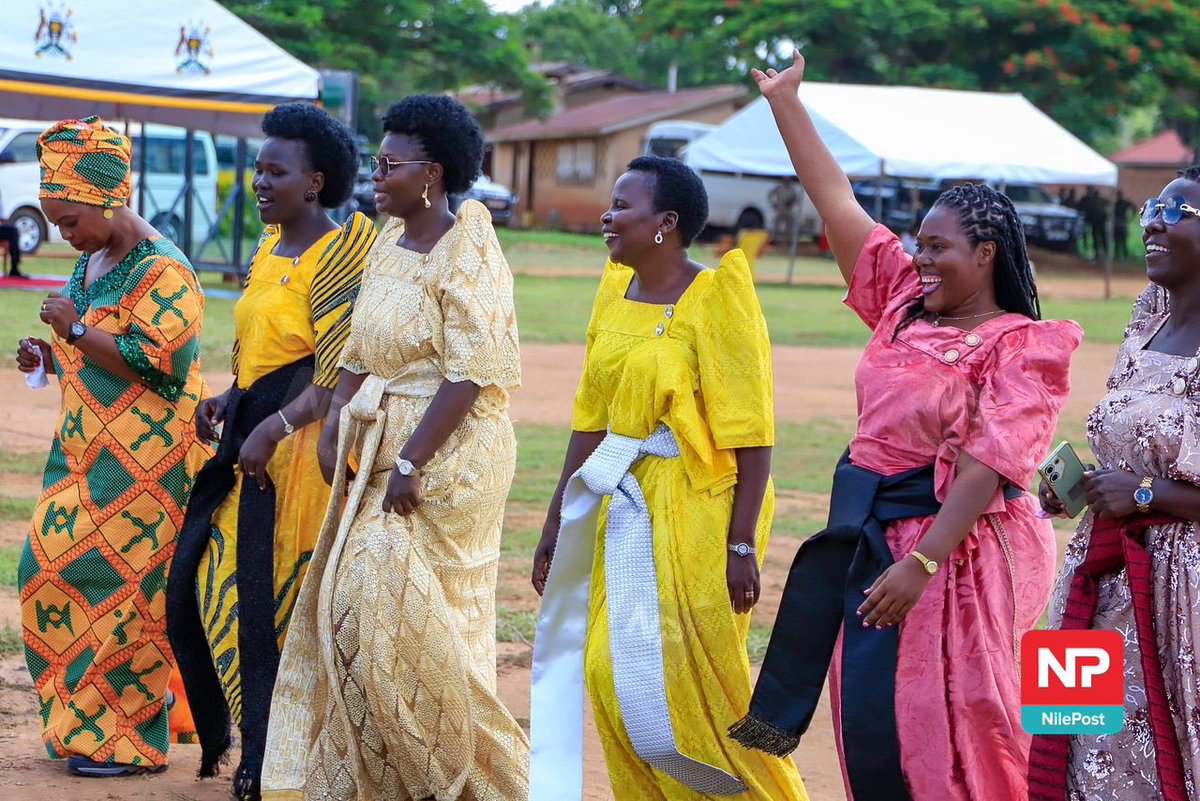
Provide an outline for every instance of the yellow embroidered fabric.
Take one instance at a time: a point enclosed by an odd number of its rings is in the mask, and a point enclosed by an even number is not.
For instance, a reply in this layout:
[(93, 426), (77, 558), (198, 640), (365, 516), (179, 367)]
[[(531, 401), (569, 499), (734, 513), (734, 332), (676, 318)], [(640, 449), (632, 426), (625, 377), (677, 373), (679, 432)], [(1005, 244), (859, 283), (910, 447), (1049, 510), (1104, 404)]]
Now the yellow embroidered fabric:
[(336, 385), (341, 352), (350, 330), (350, 318), (367, 254), (376, 237), (374, 227), (368, 217), (356, 212), (341, 229), (334, 229), (315, 243), (297, 261), (273, 254), (281, 233), (277, 226), (268, 226), (258, 244), (244, 291), (234, 310), (236, 334), (231, 366), (243, 390), (259, 378), (314, 353), (317, 360), (315, 385), (331, 389)]
[[(343, 412), (339, 448), (343, 456), (353, 448), (361, 464), (342, 515), (332, 502), (291, 625), (276, 684), (263, 775), (264, 798), (321, 801), (436, 799), (521, 801), (527, 797), (529, 747), (527, 737), (496, 696), (495, 641), (495, 593), (503, 509), (515, 468), (515, 441), (507, 414), (508, 390), (520, 384), (519, 350), (510, 272), (491, 226), (489, 212), (478, 202), (465, 201), (454, 226), (428, 255), (399, 248), (400, 220), (386, 225), (370, 255), (343, 360), (345, 369), (368, 374), (358, 394)], [(380, 508), (396, 454), (421, 420), (443, 379), (472, 381), (483, 388), (473, 408), (428, 465), (422, 478), (423, 504), (411, 515), (384, 514)]]
[[(365, 257), (376, 235), (371, 221), (362, 214), (355, 214), (344, 226), (319, 239), (297, 261), (272, 254), (281, 232), (274, 225), (266, 231), (255, 254), (245, 291), (234, 308), (236, 342), (233, 360), (239, 387), (246, 388), (265, 375), (314, 353), (318, 356), (314, 383), (331, 388), (336, 382), (340, 352), (349, 331), (352, 308), (360, 283)], [(320, 434), (320, 424), (303, 427), (280, 442), (267, 468), (276, 489), (274, 551), (275, 629), (280, 648), (328, 503), (330, 489), (321, 476), (316, 450)], [(237, 568), (238, 516), (242, 477), (238, 468), (234, 488), (213, 516), (213, 533), (198, 569), (200, 609), (217, 672), (236, 723), (242, 723), (241, 661), (238, 649), (239, 619)]]
[[(634, 271), (609, 263), (598, 292), (588, 330), (585, 368), (575, 403), (573, 428), (591, 432), (610, 427), (614, 433), (643, 439), (662, 421), (672, 429), (681, 448), (680, 459), (646, 458), (632, 468), (650, 509), (658, 583), (667, 697), (677, 745), (682, 753), (740, 777), (750, 790), (739, 798), (767, 801), (802, 800), (807, 796), (793, 763), (740, 747), (726, 736), (726, 729), (744, 715), (753, 693), (746, 647), (750, 616), (733, 614), (726, 582), (727, 558), (727, 539), (737, 477), (735, 448), (773, 446), (774, 432), (770, 343), (749, 268), (740, 250), (725, 255), (718, 269), (700, 273), (676, 305), (638, 304), (624, 298)], [(588, 689), (615, 797), (620, 801), (699, 801), (707, 798), (640, 761), (626, 735), (614, 689), (604, 577), (604, 536), (598, 533), (591, 589), (585, 667)], [(757, 527), (756, 541), (760, 562), (765, 554), (774, 507), (773, 487), (768, 488)]]

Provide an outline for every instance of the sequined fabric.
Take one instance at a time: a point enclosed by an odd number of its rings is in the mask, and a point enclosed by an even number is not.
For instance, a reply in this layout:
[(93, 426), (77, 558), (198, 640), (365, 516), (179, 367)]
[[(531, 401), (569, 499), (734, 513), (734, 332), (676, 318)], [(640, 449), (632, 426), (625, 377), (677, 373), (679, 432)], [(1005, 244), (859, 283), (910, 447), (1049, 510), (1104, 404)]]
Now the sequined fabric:
[[(466, 200), (454, 228), (426, 256), (397, 247), (403, 224), (394, 220), (381, 233), (370, 256), (342, 361), (346, 369), (370, 374), (342, 416), (339, 448), (344, 458), (353, 448), (360, 466), (342, 517), (332, 502), (293, 619), (276, 686), (263, 777), (264, 797), (324, 801), (434, 799), (441, 801), (521, 801), (527, 794), (529, 740), (495, 695), (495, 588), (503, 510), (515, 467), (515, 442), (507, 414), (508, 390), (519, 385), (520, 370), (511, 276), (483, 205)], [(421, 419), (443, 378), (472, 381), (484, 388), (473, 408), (426, 468), (422, 481), (423, 503), (410, 517), (382, 513), (381, 506), (394, 459)]]
[[(1200, 433), (1197, 429), (1200, 400), (1200, 356), (1177, 356), (1144, 349), (1168, 317), (1168, 298), (1164, 291), (1151, 285), (1137, 301), (1103, 399), (1088, 417), (1088, 438), (1100, 467), (1132, 470), (1136, 474), (1200, 483)], [(1153, 744), (1131, 595), (1124, 569), (1101, 580), (1093, 628), (1117, 630), (1125, 640), (1125, 729), (1114, 735), (1072, 738), (1068, 774), (1069, 801), (1138, 801), (1160, 797)], [(1200, 603), (1200, 546), (1194, 521), (1149, 528), (1145, 546), (1152, 560), (1155, 628), (1168, 699), (1183, 757), (1188, 798), (1200, 799), (1194, 780), (1200, 765), (1200, 694), (1195, 677), (1195, 644), (1200, 638), (1200, 621), (1194, 612)], [(1052, 628), (1060, 625), (1072, 573), (1085, 556), (1093, 524), (1090, 511), (1082, 520), (1069, 545), (1050, 608), (1049, 623)]]

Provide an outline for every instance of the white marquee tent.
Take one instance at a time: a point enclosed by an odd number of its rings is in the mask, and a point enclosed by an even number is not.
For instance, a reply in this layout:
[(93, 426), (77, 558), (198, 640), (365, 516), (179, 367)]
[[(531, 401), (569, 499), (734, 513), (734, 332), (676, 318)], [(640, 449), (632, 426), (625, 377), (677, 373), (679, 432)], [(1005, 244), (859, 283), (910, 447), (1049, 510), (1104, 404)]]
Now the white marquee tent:
[(274, 105), (289, 100), (317, 100), (320, 90), (319, 73), (296, 59), (213, 0), (3, 0), (4, 23), (0, 28), (0, 116), (33, 119), (58, 119), (95, 113), (112, 120), (126, 119), (167, 124), (239, 136), (259, 136), (261, 116)]
[[(1010, 183), (1117, 185), (1117, 168), (1020, 95), (907, 87), (868, 86), (804, 82), (798, 92), (826, 144), (849, 177), (862, 178), (885, 176), (934, 180), (968, 178)], [(686, 161), (696, 169), (764, 176), (791, 176), (795, 174), (765, 99), (759, 98), (712, 132), (692, 144), (686, 152)]]

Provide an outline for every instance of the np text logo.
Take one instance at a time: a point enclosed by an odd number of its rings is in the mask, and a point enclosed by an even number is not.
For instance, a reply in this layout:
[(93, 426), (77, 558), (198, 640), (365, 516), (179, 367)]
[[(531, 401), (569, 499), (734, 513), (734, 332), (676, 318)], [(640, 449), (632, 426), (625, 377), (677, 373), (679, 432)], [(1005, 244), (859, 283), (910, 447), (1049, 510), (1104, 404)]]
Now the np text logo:
[(1112, 631), (1073, 630), (1069, 631), (1031, 631), (1024, 636), (1021, 645), (1022, 669), (1021, 696), (1023, 729), (1032, 734), (1110, 734), (1120, 731), (1124, 722), (1124, 644), (1120, 634)]

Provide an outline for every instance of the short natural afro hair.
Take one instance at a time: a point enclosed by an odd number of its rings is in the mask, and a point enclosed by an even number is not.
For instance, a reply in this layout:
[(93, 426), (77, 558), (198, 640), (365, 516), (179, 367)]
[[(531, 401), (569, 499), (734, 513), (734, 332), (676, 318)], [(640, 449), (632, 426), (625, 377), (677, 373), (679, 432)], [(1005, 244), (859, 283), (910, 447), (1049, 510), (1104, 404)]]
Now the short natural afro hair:
[(1200, 164), (1196, 164), (1178, 172), (1178, 176), (1192, 182), (1200, 183)]
[(443, 167), (443, 181), (446, 193), (460, 194), (466, 192), (481, 175), (484, 150), (484, 137), (478, 125), (464, 106), (449, 97), (440, 95), (412, 95), (389, 107), (382, 119), (384, 130), (390, 133), (410, 136), (416, 139), (427, 158)]
[(677, 226), (683, 247), (688, 247), (704, 227), (708, 217), (708, 199), (704, 185), (695, 171), (677, 159), (652, 156), (644, 156), (635, 159), (627, 165), (627, 170), (646, 173), (654, 176), (653, 201), (655, 212), (675, 211), (678, 216)]
[(324, 185), (318, 195), (318, 200), (323, 208), (336, 208), (350, 198), (358, 169), (358, 149), (350, 130), (324, 110), (310, 103), (297, 101), (278, 105), (264, 116), (261, 127), (267, 137), (303, 142), (311, 169), (324, 175)]

